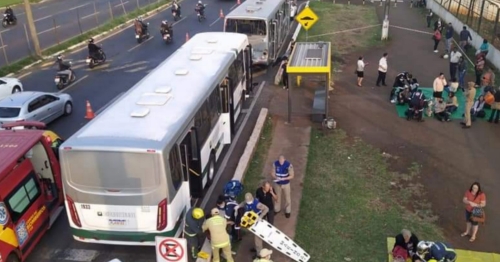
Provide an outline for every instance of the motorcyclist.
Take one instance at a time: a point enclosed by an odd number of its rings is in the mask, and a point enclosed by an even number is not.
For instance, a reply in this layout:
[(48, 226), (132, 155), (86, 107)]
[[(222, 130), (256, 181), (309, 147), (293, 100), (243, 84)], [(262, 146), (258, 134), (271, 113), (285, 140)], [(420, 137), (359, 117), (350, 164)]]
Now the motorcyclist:
[(174, 13), (175, 12), (178, 17), (181, 18), (181, 6), (176, 2), (178, 1), (174, 1), (172, 7), (172, 13)]
[(163, 20), (161, 24), (160, 30), (162, 37), (166, 34), (170, 34), (171, 37), (173, 37), (173, 29), (171, 24), (169, 24), (167, 20)]
[(147, 34), (148, 30), (148, 25), (145, 23), (144, 22), (142, 18), (141, 17), (137, 17), (135, 21), (140, 25), (142, 30), (142, 34)]
[(101, 59), (101, 57), (100, 53), (101, 47), (98, 46), (94, 43), (94, 39), (92, 38), (90, 38), (88, 42), (88, 46), (89, 56), (94, 59), (99, 60)]
[(205, 5), (201, 2), (203, 1), (199, 0), (197, 4), (196, 3), (195, 11), (199, 12), (199, 13), (203, 18), (204, 16)]
[(428, 261), (433, 259), (439, 262), (455, 262), (457, 259), (457, 255), (455, 251), (448, 245), (444, 243), (440, 242), (420, 241), (417, 246), (417, 254), (421, 261)]
[(11, 7), (7, 7), (4, 13), (5, 14), (7, 15), (7, 18), (9, 22), (13, 22), (15, 17), (13, 9)]
[(67, 77), (68, 78), (64, 81), (68, 81), (70, 79), (72, 72), (71, 67), (71, 63), (69, 62), (64, 61), (63, 57), (62, 55), (58, 55), (55, 63), (59, 64), (58, 65), (58, 70), (57, 74), (60, 75), (66, 75)]

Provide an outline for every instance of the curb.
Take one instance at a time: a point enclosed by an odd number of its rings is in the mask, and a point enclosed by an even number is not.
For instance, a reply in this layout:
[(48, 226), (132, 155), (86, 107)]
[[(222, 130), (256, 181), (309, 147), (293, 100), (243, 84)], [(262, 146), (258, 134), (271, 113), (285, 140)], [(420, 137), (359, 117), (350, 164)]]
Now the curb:
[[(76, 49), (85, 45), (87, 41), (84, 41), (69, 47), (65, 49), (55, 53), (51, 55), (46, 56), (39, 60), (35, 61), (35, 62), (24, 67), (18, 71), (16, 73), (30, 68), (44, 61), (45, 60), (50, 59), (65, 52)], [(127, 25), (135, 20), (135, 17), (109, 30), (99, 34), (92, 38), (99, 40), (98, 39), (103, 37), (117, 30), (124, 28), (131, 27), (131, 25)], [(158, 13), (171, 6), (171, 3), (167, 3), (156, 8), (144, 14), (145, 18), (148, 18)], [(4, 77), (11, 77), (15, 75), (15, 73), (9, 74)]]
[[(268, 114), (268, 108), (262, 108), (260, 112), (256, 123), (251, 135), (247, 143), (244, 151), (239, 161), (234, 175), (232, 180), (237, 180), (242, 181), (244, 177), (245, 173), (249, 166), (251, 158), (252, 158), (256, 147), (259, 140), (267, 118)], [(201, 250), (209, 255), (208, 259), (198, 258), (195, 262), (210, 262), (211, 260), (212, 248), (209, 240), (205, 240)]]

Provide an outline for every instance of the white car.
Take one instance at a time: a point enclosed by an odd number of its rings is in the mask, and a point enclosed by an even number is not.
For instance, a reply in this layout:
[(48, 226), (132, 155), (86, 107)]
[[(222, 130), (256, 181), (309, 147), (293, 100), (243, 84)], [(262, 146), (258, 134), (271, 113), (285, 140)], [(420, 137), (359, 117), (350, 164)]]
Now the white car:
[(0, 79), (0, 99), (2, 99), (14, 93), (21, 92), (23, 91), (23, 86), (19, 79), (14, 78), (2, 77)]

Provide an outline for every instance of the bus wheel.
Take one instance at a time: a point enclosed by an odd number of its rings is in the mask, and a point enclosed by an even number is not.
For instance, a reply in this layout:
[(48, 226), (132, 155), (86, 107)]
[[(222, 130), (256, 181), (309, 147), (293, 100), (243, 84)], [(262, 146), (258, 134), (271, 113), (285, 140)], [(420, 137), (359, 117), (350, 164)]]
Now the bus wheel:
[(16, 254), (10, 254), (7, 258), (6, 262), (20, 262), (20, 260)]
[(216, 168), (215, 153), (211, 153), (209, 162), (208, 173), (208, 183), (210, 184), (212, 183), (214, 178), (217, 171)]

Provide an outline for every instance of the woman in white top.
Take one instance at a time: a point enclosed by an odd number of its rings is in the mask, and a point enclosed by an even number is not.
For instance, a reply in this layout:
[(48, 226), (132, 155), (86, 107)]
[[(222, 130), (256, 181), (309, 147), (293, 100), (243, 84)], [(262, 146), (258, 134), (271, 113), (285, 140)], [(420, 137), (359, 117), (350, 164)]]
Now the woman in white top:
[(368, 63), (365, 64), (362, 56), (360, 56), (357, 62), (357, 67), (356, 71), (357, 79), (357, 84), (360, 88), (362, 86), (362, 82), (364, 75), (364, 68)]

